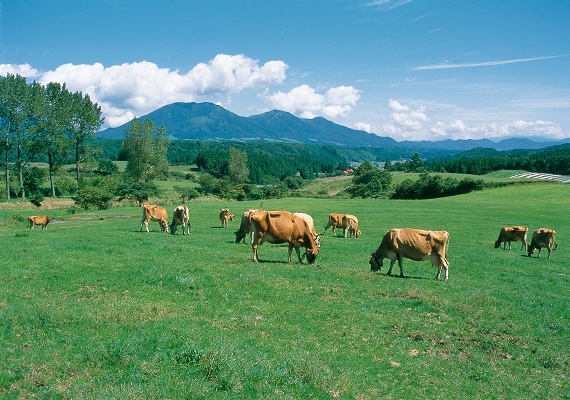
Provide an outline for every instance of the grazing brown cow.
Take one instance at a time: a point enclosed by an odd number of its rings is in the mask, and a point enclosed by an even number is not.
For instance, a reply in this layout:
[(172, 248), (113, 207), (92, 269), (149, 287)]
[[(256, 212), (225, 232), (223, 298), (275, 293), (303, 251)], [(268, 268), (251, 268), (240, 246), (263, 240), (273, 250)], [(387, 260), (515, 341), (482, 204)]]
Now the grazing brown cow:
[(183, 235), (188, 234), (189, 236), (190, 230), (189, 211), (188, 206), (182, 205), (175, 208), (173, 214), (173, 220), (170, 227), (171, 234), (175, 234), (178, 225), (182, 225), (182, 231)]
[(251, 241), (252, 243), (254, 238), (253, 235), (253, 230), (250, 219), (251, 214), (261, 210), (255, 209), (249, 209), (243, 213), (241, 221), (239, 230), (235, 232), (236, 238), (236, 243), (243, 241), (244, 244), (247, 233), (251, 233)]
[(292, 249), (295, 248), (300, 264), (302, 260), (300, 253), (300, 247), (306, 247), (306, 259), (310, 264), (314, 262), (319, 251), (313, 236), (305, 220), (292, 214), (287, 211), (259, 211), (251, 214), (250, 219), (254, 232), (254, 240), (252, 243), (253, 257), (253, 261), (259, 262), (257, 249), (259, 245), (268, 242), (273, 244), (288, 243), (288, 261), (291, 262)]
[(228, 221), (234, 221), (235, 215), (231, 215), (229, 208), (222, 208), (220, 214), (219, 213), (219, 218), (222, 224), (222, 228), (227, 228), (228, 226)]
[(522, 243), (521, 250), (527, 250), (527, 239), (528, 227), (524, 226), (508, 226), (501, 229), (499, 236), (495, 244), (495, 248), (500, 248), (502, 243), (504, 251), (508, 242), (508, 249), (511, 250), (511, 241), (521, 241)]
[(361, 232), (358, 227), (358, 220), (356, 216), (348, 214), (345, 214), (342, 219), (343, 236), (346, 238), (349, 237), (346, 235), (353, 236), (357, 239)]
[(306, 221), (310, 231), (312, 234), (318, 247), (320, 247), (320, 236), (316, 231), (314, 226), (314, 222), (313, 218), (309, 214), (303, 213), (293, 213), (293, 215), (301, 218), (305, 220)]
[(533, 234), (530, 246), (528, 248), (528, 255), (530, 258), (536, 248), (538, 251), (538, 257), (540, 257), (540, 254), (543, 247), (548, 248), (548, 259), (550, 259), (551, 253), (557, 248), (557, 244), (555, 241), (556, 232), (554, 230), (547, 228), (538, 228)]
[(324, 228), (325, 232), (322, 234), (326, 233), (326, 231), (329, 227), (333, 227), (332, 228), (333, 235), (336, 235), (336, 228), (338, 227), (342, 227), (342, 219), (345, 214), (332, 213), (330, 214), (329, 215), (329, 219), (327, 224)]
[(392, 229), (386, 232), (381, 243), (376, 252), (372, 253), (370, 260), (371, 270), (376, 271), (382, 267), (384, 257), (391, 260), (390, 267), (386, 275), (390, 275), (395, 262), (397, 259), (400, 269), (400, 276), (403, 277), (403, 257), (416, 261), (430, 260), (434, 266), (439, 268), (435, 279), (439, 279), (442, 267), (445, 269), (445, 280), (448, 280), (448, 270), (449, 264), (446, 258), (447, 251), (449, 243), (449, 233), (446, 231), (430, 231), (414, 229)]
[(29, 216), (28, 218), (29, 224), (29, 228), (33, 230), (35, 225), (41, 225), (43, 229), (47, 229), (47, 225), (52, 221), (52, 218), (47, 216)]
[(149, 221), (159, 222), (162, 232), (168, 232), (168, 222), (167, 224), (168, 217), (167, 212), (165, 208), (161, 206), (151, 205), (144, 205), (142, 208), (142, 216), (140, 228), (140, 231), (142, 231), (144, 226), (149, 233), (148, 225)]

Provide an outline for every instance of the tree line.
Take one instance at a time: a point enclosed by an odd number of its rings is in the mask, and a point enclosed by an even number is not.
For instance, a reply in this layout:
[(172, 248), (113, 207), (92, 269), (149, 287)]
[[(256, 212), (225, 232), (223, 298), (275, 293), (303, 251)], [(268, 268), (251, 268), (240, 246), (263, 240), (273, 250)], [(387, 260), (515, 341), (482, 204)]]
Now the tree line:
[[(8, 74), (0, 77), (0, 133), (2, 140), (0, 145), (4, 155), (2, 165), (4, 172), (6, 196), (9, 200), (13, 194), (24, 198), (28, 195), (37, 195), (37, 188), (33, 184), (37, 179), (38, 171), (28, 167), (30, 163), (40, 158), (47, 161), (50, 186), (52, 196), (56, 196), (54, 176), (71, 155), (75, 164), (75, 174), (78, 183), (81, 179), (80, 172), (82, 163), (97, 151), (89, 145), (103, 122), (101, 110), (97, 103), (93, 103), (88, 95), (80, 92), (70, 92), (64, 84), (51, 82), (45, 85), (36, 82), (28, 83), (25, 78), (18, 75)], [(17, 173), (17, 186), (12, 188), (10, 173), (13, 162)]]
[(482, 175), (490, 172), (502, 170), (522, 170), (530, 172), (550, 173), (564, 175), (570, 175), (570, 144), (565, 144), (551, 147), (543, 150), (522, 150), (507, 152), (499, 152), (488, 148), (486, 152), (482, 149), (478, 149), (456, 157), (451, 157), (440, 160), (433, 160), (425, 163), (425, 168), (437, 172), (446, 172), (468, 174)]

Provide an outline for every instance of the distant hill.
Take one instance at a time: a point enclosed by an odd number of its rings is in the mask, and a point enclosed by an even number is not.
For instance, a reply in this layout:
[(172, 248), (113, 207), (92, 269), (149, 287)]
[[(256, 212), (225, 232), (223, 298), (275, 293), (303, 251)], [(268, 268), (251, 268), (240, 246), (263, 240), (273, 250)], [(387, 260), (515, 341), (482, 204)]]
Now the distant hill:
[[(396, 141), (387, 137), (382, 137), (359, 130), (355, 130), (336, 124), (323, 118), (307, 119), (301, 119), (287, 112), (274, 110), (263, 114), (246, 117), (239, 116), (217, 105), (210, 103), (172, 103), (139, 118), (143, 121), (151, 118), (157, 126), (165, 126), (171, 138), (183, 140), (255, 141), (268, 141), (310, 144), (326, 144), (344, 146), (372, 146), (393, 147), (397, 145)], [(114, 128), (110, 128), (98, 133), (97, 138), (122, 138), (125, 125)]]
[[(413, 151), (417, 151), (422, 153), (449, 154), (457, 153), (477, 148), (490, 148), (501, 151), (517, 149), (538, 149), (569, 142), (570, 140), (545, 142), (536, 142), (529, 139), (507, 139), (497, 142), (488, 139), (474, 140), (414, 141), (397, 142), (392, 138), (369, 133), (339, 125), (321, 117), (310, 119), (299, 118), (287, 112), (275, 110), (247, 117), (243, 117), (233, 113), (220, 106), (210, 103), (179, 103), (164, 106), (140, 118), (143, 121), (151, 118), (157, 126), (165, 126), (172, 139), (191, 140), (237, 141), (244, 142), (263, 141), (353, 147), (375, 147)], [(97, 138), (123, 138), (123, 130), (130, 122), (119, 127), (107, 129), (97, 133)]]

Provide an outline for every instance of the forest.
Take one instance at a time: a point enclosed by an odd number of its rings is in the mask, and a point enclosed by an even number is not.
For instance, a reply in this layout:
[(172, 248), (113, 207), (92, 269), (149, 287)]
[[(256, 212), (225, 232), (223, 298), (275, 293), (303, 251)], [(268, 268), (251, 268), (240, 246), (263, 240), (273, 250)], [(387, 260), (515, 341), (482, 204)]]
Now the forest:
[(439, 160), (427, 161), (425, 167), (429, 170), (436, 172), (450, 172), (455, 173), (480, 175), (499, 170), (524, 170), (530, 172), (538, 172), (565, 175), (570, 175), (570, 144), (564, 144), (547, 148), (543, 150), (520, 150), (504, 152), (500, 152), (492, 149), (474, 149), (456, 156), (452, 156)]

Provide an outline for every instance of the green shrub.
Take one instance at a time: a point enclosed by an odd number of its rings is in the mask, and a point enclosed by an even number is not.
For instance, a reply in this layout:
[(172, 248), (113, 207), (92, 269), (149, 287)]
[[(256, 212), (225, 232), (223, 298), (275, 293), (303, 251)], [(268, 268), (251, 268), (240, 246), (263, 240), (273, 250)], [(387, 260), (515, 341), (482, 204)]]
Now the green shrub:
[(110, 175), (119, 171), (118, 166), (113, 161), (109, 160), (99, 160), (97, 170), (98, 173), (102, 175)]
[(135, 200), (140, 207), (144, 202), (148, 201), (149, 197), (158, 195), (159, 191), (158, 187), (152, 182), (143, 182), (127, 181), (127, 182), (120, 184), (117, 188), (115, 192), (119, 200), (129, 199), (131, 200)]
[(460, 181), (454, 178), (449, 177), (445, 178), (440, 175), (431, 175), (427, 173), (422, 173), (416, 181), (410, 179), (406, 179), (396, 186), (393, 193), (392, 198), (397, 199), (426, 199), (443, 197), (464, 194), (477, 190), (481, 190), (485, 187), (485, 183), (481, 180), (475, 180), (471, 178), (465, 178)]
[(80, 207), (86, 210), (90, 209), (101, 210), (107, 209), (111, 207), (114, 196), (107, 188), (98, 186), (85, 186), (78, 190), (78, 194), (74, 198), (75, 203)]
[(390, 189), (391, 179), (391, 175), (388, 171), (380, 170), (374, 167), (370, 162), (366, 161), (359, 166), (356, 170), (352, 181), (352, 185), (346, 190), (353, 198), (372, 198), (387, 197)]

